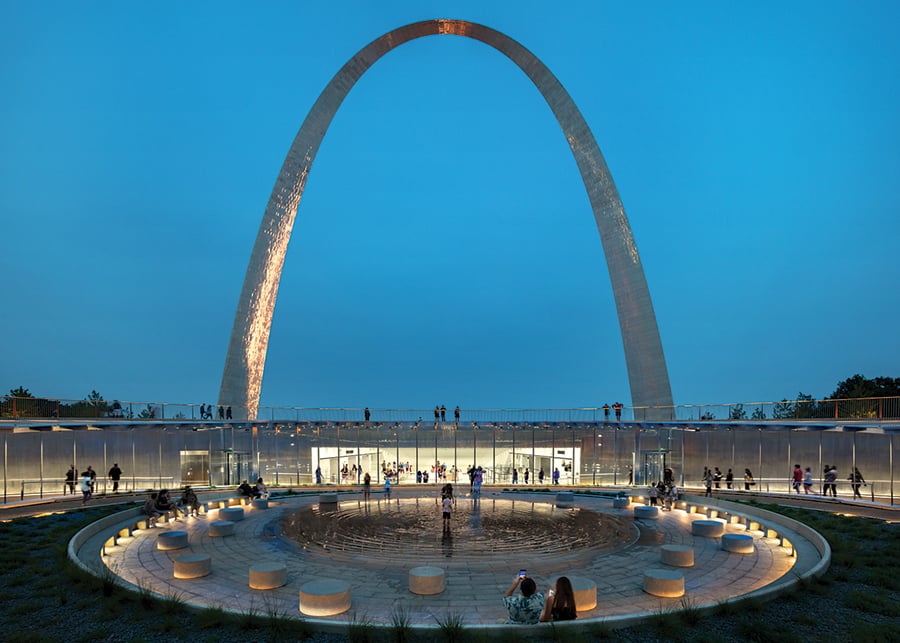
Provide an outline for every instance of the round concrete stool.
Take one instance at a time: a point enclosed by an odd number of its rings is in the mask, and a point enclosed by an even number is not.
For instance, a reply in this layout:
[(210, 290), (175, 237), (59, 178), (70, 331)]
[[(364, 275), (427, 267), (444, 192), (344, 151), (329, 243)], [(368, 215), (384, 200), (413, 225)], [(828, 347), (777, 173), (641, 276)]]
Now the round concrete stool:
[(556, 504), (557, 508), (571, 508), (574, 504), (574, 493), (567, 491), (565, 492), (560, 492), (556, 494)]
[(613, 507), (618, 509), (625, 508), (629, 505), (629, 498), (625, 497), (615, 497), (613, 500)]
[(174, 559), (174, 577), (180, 579), (191, 579), (206, 576), (211, 573), (211, 557), (207, 554), (187, 554)]
[(324, 493), (320, 494), (319, 503), (321, 505), (336, 505), (338, 502), (338, 493)]
[(228, 507), (219, 510), (219, 519), (223, 521), (229, 521), (233, 522), (242, 521), (244, 518), (244, 511), (243, 507)]
[(408, 578), (409, 582), (409, 592), (421, 595), (433, 595), (442, 593), (445, 588), (445, 573), (442, 568), (427, 566), (420, 566), (410, 570)]
[(208, 533), (209, 537), (223, 537), (235, 534), (235, 523), (231, 521), (223, 520), (209, 522)]
[(255, 509), (269, 509), (269, 500), (265, 498), (257, 498), (252, 500), (252, 507)]
[(724, 533), (725, 523), (719, 520), (699, 519), (701, 520), (694, 520), (691, 527), (692, 535), (704, 537), (721, 537)]
[(260, 563), (254, 565), (249, 568), (249, 585), (251, 589), (264, 590), (273, 589), (284, 586), (287, 582), (287, 569), (285, 565), (280, 563)]
[(753, 554), (755, 550), (752, 536), (748, 534), (724, 534), (722, 537), (722, 548), (732, 553), (745, 554)]
[(647, 593), (655, 596), (669, 598), (677, 598), (684, 595), (684, 578), (682, 572), (658, 569), (651, 569), (644, 572), (643, 581), (643, 590)]
[(692, 567), (694, 564), (694, 550), (691, 546), (670, 545), (663, 545), (660, 549), (661, 562), (668, 565), (679, 567)]
[(579, 612), (585, 611), (593, 609), (597, 606), (597, 586), (595, 582), (587, 578), (577, 577), (569, 577), (573, 591), (576, 609)]
[(308, 582), (301, 586), (299, 596), (299, 609), (301, 613), (311, 616), (332, 616), (348, 611), (351, 606), (351, 588), (349, 583), (341, 580), (326, 579)]
[(634, 507), (634, 519), (658, 519), (659, 515), (659, 511), (657, 506), (639, 505)]
[(157, 538), (157, 549), (165, 551), (181, 549), (188, 546), (188, 533), (185, 531), (171, 531), (160, 533)]

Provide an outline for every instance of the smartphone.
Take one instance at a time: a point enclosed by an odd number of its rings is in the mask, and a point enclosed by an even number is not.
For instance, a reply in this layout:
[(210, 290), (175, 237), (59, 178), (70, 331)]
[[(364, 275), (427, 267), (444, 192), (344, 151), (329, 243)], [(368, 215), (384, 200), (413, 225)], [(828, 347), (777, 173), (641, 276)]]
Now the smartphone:
[(523, 578), (527, 576), (527, 572), (526, 569), (521, 569), (519, 572), (518, 576), (521, 578)]

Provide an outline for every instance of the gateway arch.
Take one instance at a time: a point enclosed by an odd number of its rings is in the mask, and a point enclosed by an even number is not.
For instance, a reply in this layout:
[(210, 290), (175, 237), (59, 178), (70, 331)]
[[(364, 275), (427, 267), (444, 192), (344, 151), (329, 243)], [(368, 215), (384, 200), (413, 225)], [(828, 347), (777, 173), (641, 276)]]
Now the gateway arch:
[(632, 401), (638, 420), (665, 420), (673, 418), (673, 401), (662, 347), (651, 299), (634, 238), (618, 192), (599, 148), (585, 120), (560, 82), (538, 58), (516, 41), (491, 28), (464, 20), (436, 19), (414, 23), (393, 30), (368, 44), (343, 66), (324, 89), (309, 112), (291, 146), (267, 204), (249, 262), (238, 305), (226, 357), (218, 404), (235, 408), (235, 419), (256, 419), (272, 318), (282, 269), (295, 218), (309, 173), (328, 127), (345, 97), (363, 74), (383, 56), (395, 48), (414, 39), (435, 35), (458, 35), (478, 40), (501, 52), (525, 72), (543, 96), (561, 126), (580, 171), (598, 227), (612, 285), (625, 352)]

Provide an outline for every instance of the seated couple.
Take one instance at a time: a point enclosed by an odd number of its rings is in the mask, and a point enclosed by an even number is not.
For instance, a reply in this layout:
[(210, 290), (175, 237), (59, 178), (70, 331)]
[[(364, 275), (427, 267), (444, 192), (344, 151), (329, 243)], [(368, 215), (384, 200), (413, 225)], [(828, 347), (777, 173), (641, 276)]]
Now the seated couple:
[[(559, 577), (554, 587), (549, 587), (546, 600), (543, 593), (537, 592), (537, 584), (523, 570), (515, 579), (503, 598), (504, 605), (507, 609), (509, 617), (507, 623), (530, 624), (541, 622), (572, 620), (577, 618), (573, 589), (570, 580), (564, 576)], [(520, 589), (521, 595), (514, 595), (516, 588)]]

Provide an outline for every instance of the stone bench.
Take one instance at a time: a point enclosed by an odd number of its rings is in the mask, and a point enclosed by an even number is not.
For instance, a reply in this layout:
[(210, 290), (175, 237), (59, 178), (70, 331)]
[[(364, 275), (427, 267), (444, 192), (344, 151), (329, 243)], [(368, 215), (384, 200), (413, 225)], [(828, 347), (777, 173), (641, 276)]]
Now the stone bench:
[(320, 505), (337, 505), (338, 501), (338, 493), (325, 493), (321, 494), (320, 493), (319, 502)]
[(249, 572), (249, 585), (251, 589), (264, 590), (273, 589), (284, 586), (287, 582), (287, 569), (285, 565), (280, 563), (259, 563), (250, 567)]
[(724, 533), (725, 525), (724, 521), (708, 519), (694, 520), (691, 526), (691, 532), (693, 536), (710, 537), (714, 538), (721, 537)]
[(445, 588), (445, 573), (442, 568), (429, 566), (420, 566), (410, 570), (408, 578), (409, 584), (409, 592), (421, 595), (433, 595), (442, 593)]
[(257, 498), (252, 500), (252, 507), (255, 509), (269, 509), (269, 500), (266, 498)]
[(157, 538), (157, 549), (165, 551), (175, 550), (184, 548), (188, 546), (188, 533), (185, 531), (167, 531), (159, 534)]
[(341, 580), (325, 579), (308, 582), (301, 586), (299, 596), (299, 612), (309, 616), (330, 616), (340, 614), (349, 610), (351, 606), (351, 588), (349, 583)]
[(229, 521), (233, 522), (242, 521), (244, 518), (244, 511), (243, 507), (228, 507), (219, 510), (218, 519), (224, 521)]
[(595, 582), (589, 579), (580, 577), (570, 577), (570, 581), (572, 586), (576, 609), (579, 612), (587, 611), (593, 609), (597, 606), (597, 586)]
[(722, 537), (722, 548), (726, 551), (739, 554), (754, 554), (755, 548), (752, 535), (746, 534), (724, 534)]
[(573, 492), (569, 491), (561, 492), (556, 494), (556, 508), (568, 508), (573, 507), (574, 503), (574, 496)]
[(657, 506), (639, 505), (634, 506), (634, 519), (658, 519), (659, 515), (659, 510)]
[(217, 520), (209, 523), (208, 534), (211, 537), (222, 537), (234, 535), (235, 531), (235, 523), (228, 520)]
[(684, 578), (682, 573), (676, 571), (657, 569), (645, 570), (643, 577), (643, 591), (649, 594), (660, 597), (669, 598), (678, 598), (684, 595)]
[(660, 549), (661, 562), (668, 565), (679, 567), (692, 567), (694, 564), (694, 549), (689, 546), (675, 545), (670, 544), (663, 545)]
[(613, 508), (619, 509), (623, 508), (627, 508), (630, 502), (630, 499), (626, 497), (615, 497), (613, 500)]
[(191, 579), (206, 576), (211, 573), (211, 557), (207, 554), (187, 554), (174, 559), (174, 577), (180, 579)]

